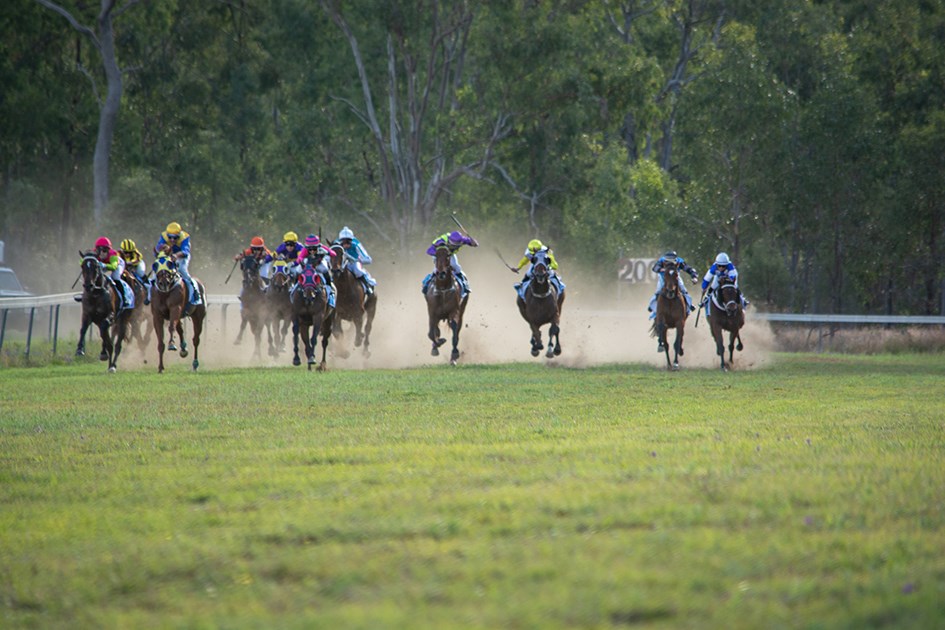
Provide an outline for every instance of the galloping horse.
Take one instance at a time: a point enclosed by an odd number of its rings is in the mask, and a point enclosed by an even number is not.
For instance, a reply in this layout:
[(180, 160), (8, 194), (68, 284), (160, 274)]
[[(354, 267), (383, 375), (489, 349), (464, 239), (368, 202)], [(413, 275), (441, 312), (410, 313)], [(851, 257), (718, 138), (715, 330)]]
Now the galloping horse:
[(429, 329), (428, 336), (432, 343), (431, 356), (439, 356), (439, 347), (445, 343), (447, 339), (439, 337), (439, 322), (445, 320), (452, 331), (452, 349), (450, 363), (455, 365), (459, 357), (458, 342), (464, 313), (468, 300), (468, 295), (463, 296), (459, 282), (454, 276), (450, 260), (451, 254), (447, 246), (439, 246), (435, 253), (435, 272), (426, 293), (426, 298), (429, 320)]
[[(676, 262), (669, 261), (664, 264), (664, 285), (657, 299), (655, 320), (651, 330), (651, 335), (658, 338), (658, 352), (665, 352), (668, 369), (679, 370), (678, 358), (684, 355), (683, 346), (684, 327), (689, 313), (684, 294), (680, 286), (679, 272)], [(667, 340), (667, 331), (672, 328), (676, 328), (676, 336), (674, 344), (674, 357), (671, 363), (669, 357), (669, 348)]]
[(142, 352), (150, 341), (151, 329), (148, 320), (148, 307), (144, 303), (147, 296), (147, 288), (135, 276), (132, 272), (126, 269), (121, 278), (130, 286), (135, 297), (135, 305), (128, 317), (125, 341), (137, 340), (139, 348)]
[(253, 359), (261, 358), (261, 343), (262, 335), (264, 328), (268, 338), (270, 356), (274, 355), (273, 342), (268, 315), (268, 302), (265, 283), (260, 274), (260, 263), (254, 256), (245, 256), (241, 262), (242, 274), (241, 313), (241, 324), (234, 345), (239, 345), (248, 322), (255, 341)]
[[(108, 278), (103, 265), (93, 253), (80, 253), (83, 283), (81, 327), (75, 356), (85, 356), (85, 338), (87, 330), (92, 323), (98, 326), (102, 342), (102, 349), (99, 356), (100, 360), (108, 362), (108, 372), (113, 373), (117, 370), (117, 359), (121, 352), (126, 330), (129, 310), (120, 310), (122, 300), (114, 283)], [(114, 334), (110, 329), (112, 323), (116, 324)]]
[(192, 279), (201, 297), (201, 304), (191, 307), (190, 312), (184, 312), (188, 304), (188, 290), (172, 258), (162, 253), (156, 260), (156, 273), (152, 293), (151, 306), (152, 320), (158, 343), (159, 364), (158, 368), (159, 374), (165, 370), (163, 358), (165, 349), (164, 334), (164, 324), (168, 321), (168, 331), (170, 338), (169, 350), (174, 350), (173, 335), (176, 330), (180, 340), (180, 356), (185, 359), (188, 354), (182, 323), (182, 317), (190, 317), (193, 324), (193, 336), (194, 358), (192, 362), (192, 368), (195, 372), (199, 367), (198, 352), (201, 334), (206, 313), (206, 296), (203, 284), (195, 278)]
[(557, 287), (550, 280), (549, 262), (547, 256), (539, 251), (532, 265), (531, 274), (532, 278), (525, 291), (524, 300), (520, 294), (517, 298), (517, 305), (522, 316), (531, 327), (531, 355), (537, 357), (543, 348), (540, 327), (550, 323), (548, 343), (547, 359), (561, 354), (559, 331), (560, 316), (564, 299), (564, 293), (559, 295)]
[[(336, 312), (333, 329), (334, 337), (341, 337), (343, 333), (342, 328), (342, 321), (350, 321), (354, 326), (356, 335), (354, 343), (354, 347), (359, 347), (363, 344), (363, 353), (365, 357), (370, 357), (370, 336), (377, 303), (377, 295), (373, 292), (367, 296), (361, 282), (348, 267), (347, 263), (351, 260), (342, 247), (336, 244), (331, 248), (336, 254), (332, 259), (332, 275), (337, 292), (336, 303)], [(348, 356), (346, 351), (340, 356)]]
[[(327, 370), (326, 357), (328, 344), (332, 329), (334, 316), (334, 308), (328, 304), (328, 290), (321, 275), (309, 266), (300, 274), (297, 288), (293, 297), (293, 365), (301, 365), (298, 340), (301, 333), (309, 370), (315, 362), (315, 345), (320, 332), (322, 337), (322, 358), (317, 370), (322, 371)], [(313, 329), (310, 336), (309, 328)]]
[(293, 310), (289, 292), (291, 285), (291, 280), (288, 261), (282, 260), (276, 260), (273, 264), (272, 276), (267, 294), (270, 320), (273, 337), (273, 343), (270, 350), (271, 356), (276, 356), (285, 349), (285, 341), (289, 327), (293, 319)]
[(729, 365), (733, 364), (733, 355), (735, 349), (742, 351), (743, 345), (740, 336), (740, 330), (744, 324), (744, 314), (738, 289), (731, 280), (726, 279), (721, 281), (718, 289), (712, 292), (711, 296), (708, 317), (712, 335), (715, 340), (720, 361), (720, 369), (726, 370), (724, 339), (724, 331), (729, 331), (730, 335), (729, 344)]

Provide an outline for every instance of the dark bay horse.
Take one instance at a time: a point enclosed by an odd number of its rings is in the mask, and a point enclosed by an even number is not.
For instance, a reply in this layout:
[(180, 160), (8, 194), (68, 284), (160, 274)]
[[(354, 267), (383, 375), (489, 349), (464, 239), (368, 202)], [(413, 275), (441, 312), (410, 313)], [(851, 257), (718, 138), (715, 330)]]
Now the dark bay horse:
[(277, 356), (279, 352), (284, 351), (288, 328), (291, 324), (293, 319), (293, 308), (289, 293), (291, 286), (291, 278), (288, 261), (278, 259), (273, 262), (273, 269), (267, 294), (268, 304), (268, 310), (273, 337), (273, 343), (269, 353), (273, 356)]
[[(120, 310), (122, 302), (118, 289), (108, 277), (103, 265), (94, 253), (79, 253), (82, 257), (81, 268), (83, 283), (81, 327), (75, 356), (85, 356), (85, 336), (90, 325), (95, 324), (99, 329), (102, 342), (102, 347), (99, 357), (101, 361), (108, 361), (108, 372), (113, 373), (117, 370), (117, 360), (121, 352), (126, 330), (129, 310)], [(114, 331), (110, 330), (113, 323), (115, 327)]]
[(150, 341), (151, 329), (149, 318), (149, 306), (145, 305), (145, 300), (147, 296), (147, 287), (127, 268), (122, 275), (123, 280), (131, 287), (135, 297), (135, 305), (129, 315), (127, 324), (126, 341), (136, 340), (140, 350), (144, 350)]
[(270, 356), (275, 355), (268, 311), (268, 303), (266, 283), (260, 274), (260, 263), (254, 256), (246, 256), (241, 261), (242, 278), (241, 309), (241, 323), (234, 345), (240, 345), (245, 328), (248, 323), (255, 342), (254, 346), (253, 359), (261, 359), (261, 345), (262, 335), (264, 330), (268, 338)]
[[(363, 342), (363, 353), (365, 357), (370, 357), (370, 337), (377, 304), (376, 292), (366, 295), (364, 286), (347, 266), (351, 259), (340, 245), (333, 245), (331, 249), (337, 254), (332, 259), (332, 275), (337, 292), (336, 303), (336, 311), (333, 330), (334, 337), (341, 337), (343, 333), (342, 328), (342, 321), (351, 321), (355, 329), (354, 347), (361, 347)], [(339, 355), (347, 356), (346, 352)]]
[[(658, 352), (665, 352), (668, 369), (679, 370), (678, 358), (684, 355), (683, 346), (684, 329), (689, 310), (681, 288), (677, 264), (671, 260), (665, 263), (663, 272), (664, 284), (657, 298), (655, 321), (651, 328), (651, 336), (658, 337)], [(673, 361), (670, 363), (667, 333), (670, 328), (675, 328), (676, 332)]]
[(524, 299), (519, 295), (517, 299), (517, 305), (522, 316), (531, 327), (531, 355), (537, 357), (543, 348), (540, 327), (546, 324), (550, 324), (548, 335), (549, 335), (546, 357), (551, 358), (561, 354), (561, 346), (559, 336), (560, 316), (564, 299), (564, 293), (559, 295), (558, 289), (550, 279), (549, 260), (540, 251), (533, 262), (530, 281), (525, 291)]
[(191, 367), (195, 371), (199, 368), (198, 352), (202, 330), (206, 314), (207, 303), (204, 286), (196, 277), (192, 279), (201, 297), (201, 304), (192, 307), (188, 313), (188, 289), (179, 272), (173, 259), (162, 253), (156, 260), (156, 271), (152, 293), (151, 306), (152, 321), (158, 344), (159, 363), (158, 368), (159, 374), (165, 370), (163, 358), (165, 349), (164, 326), (167, 321), (170, 340), (169, 350), (174, 350), (173, 337), (175, 330), (180, 338), (180, 356), (185, 359), (188, 354), (182, 323), (183, 317), (190, 317), (193, 325), (193, 342), (194, 356)]
[(729, 365), (733, 365), (733, 358), (734, 350), (743, 351), (743, 346), (740, 336), (740, 330), (744, 325), (744, 318), (739, 291), (730, 279), (720, 280), (720, 286), (712, 292), (709, 302), (709, 312), (708, 316), (711, 332), (716, 344), (721, 369), (726, 370), (724, 339), (724, 331), (728, 331), (730, 335), (728, 348), (729, 352)]
[(468, 300), (468, 295), (463, 296), (459, 282), (454, 276), (450, 260), (451, 254), (448, 247), (442, 246), (435, 250), (435, 271), (426, 295), (429, 323), (428, 336), (432, 343), (431, 356), (439, 356), (439, 347), (446, 343), (446, 339), (440, 337), (439, 322), (446, 320), (452, 332), (452, 348), (450, 362), (454, 366), (459, 358), (458, 342), (464, 313)]
[(315, 362), (315, 346), (320, 332), (322, 337), (322, 358), (316, 370), (324, 372), (327, 368), (326, 355), (334, 317), (334, 308), (328, 304), (328, 290), (321, 275), (309, 266), (300, 273), (297, 287), (293, 296), (293, 365), (300, 365), (299, 348), (299, 338), (301, 334), (309, 370)]

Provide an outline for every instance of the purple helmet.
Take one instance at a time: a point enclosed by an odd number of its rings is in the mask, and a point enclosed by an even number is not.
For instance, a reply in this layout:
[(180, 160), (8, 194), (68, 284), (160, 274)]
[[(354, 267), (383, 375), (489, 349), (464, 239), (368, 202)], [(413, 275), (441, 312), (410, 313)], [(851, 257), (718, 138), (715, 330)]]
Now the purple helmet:
[(455, 244), (463, 244), (463, 237), (461, 233), (457, 231), (452, 231), (449, 235), (448, 239), (450, 243)]

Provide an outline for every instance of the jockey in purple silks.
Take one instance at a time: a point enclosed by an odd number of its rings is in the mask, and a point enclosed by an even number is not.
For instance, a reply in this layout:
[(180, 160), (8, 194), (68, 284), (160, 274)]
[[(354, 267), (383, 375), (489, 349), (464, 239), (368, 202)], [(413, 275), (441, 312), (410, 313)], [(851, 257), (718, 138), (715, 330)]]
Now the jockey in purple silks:
[[(462, 287), (464, 294), (470, 293), (468, 281), (459, 264), (457, 258), (456, 253), (462, 246), (467, 245), (474, 247), (478, 247), (478, 241), (470, 236), (464, 235), (457, 231), (449, 233), (443, 234), (435, 239), (431, 245), (427, 248), (426, 253), (432, 257), (436, 255), (436, 250), (445, 245), (449, 250), (451, 255), (450, 259), (450, 263), (453, 270)], [(431, 273), (424, 278), (422, 286), (422, 291), (425, 295), (433, 274)]]

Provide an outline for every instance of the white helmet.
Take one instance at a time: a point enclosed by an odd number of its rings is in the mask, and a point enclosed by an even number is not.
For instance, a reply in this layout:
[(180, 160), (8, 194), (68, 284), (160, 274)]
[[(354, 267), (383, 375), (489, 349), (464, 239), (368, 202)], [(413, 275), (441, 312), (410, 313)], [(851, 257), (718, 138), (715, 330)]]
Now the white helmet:
[(344, 226), (342, 230), (340, 231), (338, 236), (338, 240), (347, 239), (354, 239), (354, 234), (352, 230), (348, 226)]
[(723, 252), (718, 254), (715, 260), (715, 264), (720, 265), (727, 265), (732, 263), (729, 257), (726, 253)]

